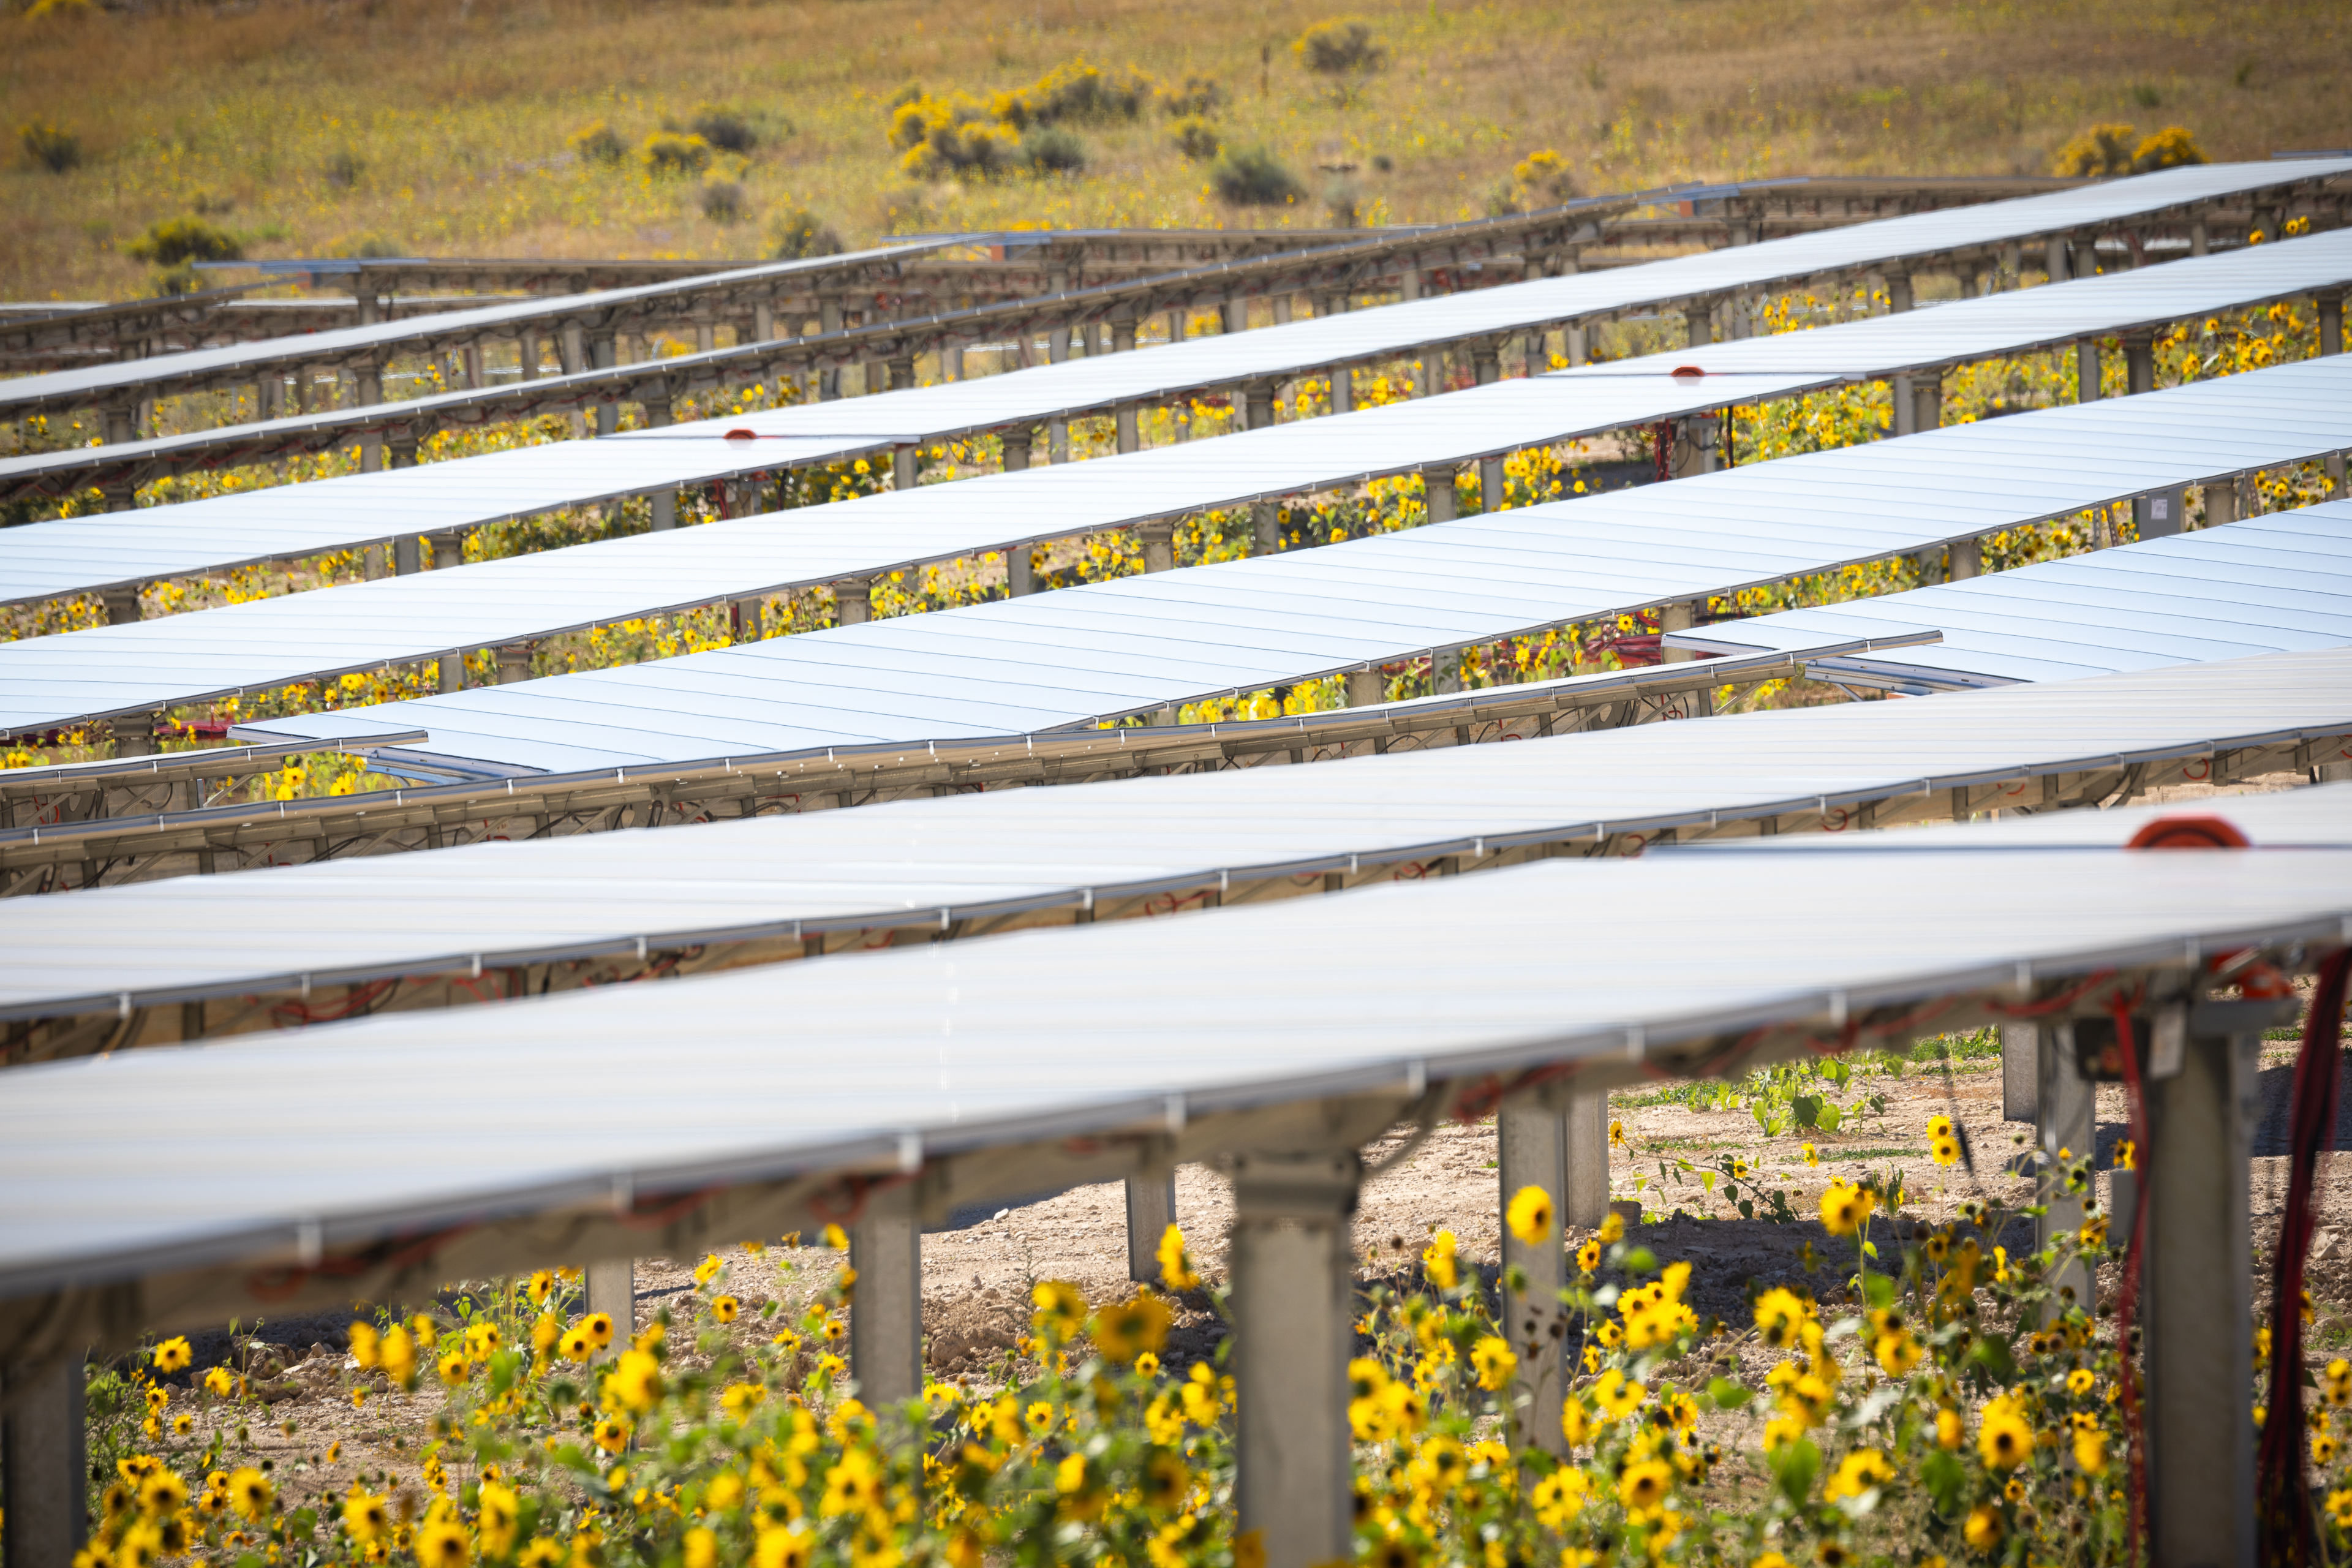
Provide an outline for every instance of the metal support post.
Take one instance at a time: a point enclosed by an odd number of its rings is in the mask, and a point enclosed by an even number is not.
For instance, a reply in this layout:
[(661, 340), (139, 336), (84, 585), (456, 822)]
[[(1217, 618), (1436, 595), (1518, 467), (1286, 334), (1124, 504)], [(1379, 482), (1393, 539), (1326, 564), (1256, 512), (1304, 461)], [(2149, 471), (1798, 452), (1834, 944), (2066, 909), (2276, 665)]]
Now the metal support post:
[[(617, 342), (611, 334), (598, 337), (591, 345), (591, 356), (594, 367), (598, 369), (614, 368), (617, 357)], [(619, 409), (616, 402), (600, 401), (595, 407), (595, 421), (598, 436), (609, 436), (617, 432)]]
[(533, 332), (525, 332), (515, 341), (520, 381), (536, 380), (540, 374), (541, 345), (538, 336)]
[(1668, 646), (1662, 640), (1666, 634), (1691, 630), (1695, 621), (1695, 604), (1689, 601), (1680, 601), (1661, 605), (1658, 612), (1661, 637), (1661, 658), (1664, 663), (1691, 662), (1696, 657), (1694, 650)]
[(1885, 279), (1885, 290), (1888, 296), (1888, 313), (1906, 312), (1914, 308), (1912, 279), (1906, 274), (1888, 273)]
[(1221, 331), (1225, 333), (1239, 333), (1247, 329), (1247, 299), (1230, 299), (1223, 302), (1221, 312)]
[(1914, 379), (1912, 383), (1913, 412), (1912, 423), (1914, 433), (1940, 427), (1942, 392), (1940, 376), (1931, 374)]
[(1479, 467), (1481, 511), (1496, 512), (1505, 509), (1506, 494), (1506, 459), (1500, 454), (1481, 458)]
[[(372, 362), (360, 366), (355, 376), (355, 401), (358, 405), (368, 406), (382, 404), (381, 370), (377, 364)], [(361, 472), (366, 473), (381, 472), (384, 465), (384, 438), (379, 434), (362, 434), (358, 440)]]
[(851, 1266), (857, 1271), (850, 1312), (851, 1371), (863, 1403), (881, 1413), (920, 1396), (922, 1390), (920, 1227), (914, 1205), (911, 1184), (870, 1193), (863, 1212), (851, 1227)]
[(1235, 1214), (1229, 1237), (1234, 1331), (1233, 1358), (1237, 1384), (1237, 1500), (1241, 1531), (1258, 1539), (1265, 1568), (1301, 1568), (1351, 1557), (1353, 1496), (1346, 1368), (1352, 1343), (1351, 1219), (1356, 1208), (1361, 1164), (1353, 1153), (1239, 1156), (1231, 1167)]
[(136, 584), (127, 584), (103, 590), (100, 596), (105, 609), (109, 625), (121, 625), (135, 623), (142, 618), (140, 591)]
[(562, 373), (567, 375), (579, 374), (588, 368), (588, 354), (583, 326), (576, 321), (567, 321), (562, 326), (557, 341), (559, 364)]
[(909, 490), (917, 487), (919, 448), (911, 445), (898, 445), (893, 449), (892, 486), (895, 490)]
[(159, 712), (119, 716), (111, 721), (114, 742), (113, 756), (119, 759), (155, 755), (154, 726), (163, 715)]
[[(1566, 1284), (1565, 1250), (1559, 1226), (1567, 1184), (1566, 1117), (1530, 1092), (1504, 1098), (1497, 1110), (1499, 1197), (1506, 1217), (1515, 1197), (1523, 1188), (1539, 1188), (1549, 1199), (1551, 1223), (1539, 1241), (1524, 1241), (1506, 1220), (1500, 1230), (1505, 1288), (1504, 1334), (1519, 1356), (1519, 1384), (1510, 1392), (1512, 1424), (1507, 1436), (1514, 1447), (1534, 1446), (1556, 1454), (1566, 1451), (1560, 1419), (1565, 1376), (1565, 1330), (1557, 1296)], [(1517, 1290), (1510, 1287), (1515, 1274), (1523, 1277)]]
[(1275, 422), (1274, 402), (1276, 388), (1273, 383), (1259, 382), (1247, 384), (1244, 389), (1244, 400), (1245, 428), (1255, 430), (1271, 426)]
[(845, 626), (867, 623), (871, 618), (871, 580), (864, 578), (847, 578), (833, 584), (836, 607), (836, 626)]
[(445, 694), (461, 691), (466, 689), (465, 649), (454, 649), (440, 655), (437, 661), (438, 670), (438, 690)]
[(2238, 521), (2238, 496), (2236, 481), (2234, 478), (2209, 481), (2202, 489), (2203, 514), (2202, 527), (2210, 529)]
[(2087, 279), (2097, 275), (2100, 270), (2097, 264), (2095, 237), (2078, 237), (2073, 244), (2069, 266), (2070, 277), (2076, 279)]
[(1115, 412), (1117, 451), (1121, 454), (1131, 454), (1139, 450), (1139, 410), (1138, 405), (1130, 402), (1117, 405)]
[(531, 644), (523, 642), (500, 645), (497, 649), (497, 684), (502, 685), (518, 683), (530, 679), (530, 664), (533, 648)]
[(936, 349), (942, 381), (950, 383), (964, 380), (964, 345), (958, 340), (942, 341)]
[(1890, 377), (1890, 384), (1894, 435), (1898, 437), (1916, 434), (1918, 402), (1915, 395), (1912, 377), (1906, 373)]
[(891, 358), (887, 363), (889, 390), (910, 390), (916, 384), (913, 355), (903, 353)]
[(2123, 340), (2126, 374), (2126, 395), (2137, 395), (2154, 390), (2155, 379), (2152, 335), (2144, 331), (2126, 334)]
[(1069, 323), (1058, 322), (1048, 326), (1045, 332), (1048, 363), (1058, 364), (1066, 362), (1069, 356)]
[(2190, 1007), (2181, 1069), (2148, 1084), (2150, 1152), (2140, 1197), (2147, 1205), (2146, 1349), (2152, 1562), (2156, 1568), (2252, 1568), (2254, 1560), (2254, 1434), (2248, 1390), (2252, 1386), (2249, 1152), (2259, 1104), (2258, 1073), (2262, 1028), (2277, 1020), (2278, 1005), (2265, 1003), (2206, 1003)]
[(1253, 532), (1252, 554), (1265, 555), (1276, 552), (1280, 547), (1280, 506), (1272, 500), (1260, 500), (1251, 504)]
[(1571, 1090), (1563, 1117), (1565, 1194), (1561, 1213), (1563, 1226), (1587, 1229), (1597, 1228), (1607, 1221), (1610, 1192), (1609, 1110), (1606, 1089)]
[(752, 336), (754, 342), (764, 342), (776, 340), (773, 302), (757, 300), (752, 305)]
[(1499, 348), (1495, 340), (1486, 339), (1474, 343), (1471, 348), (1474, 379), (1476, 385), (1491, 384), (1501, 378), (1501, 370)]
[(1026, 596), (1034, 591), (1033, 553), (1033, 546), (1025, 542), (1011, 546), (1003, 552), (1006, 568), (1007, 597)]
[(0, 1390), (7, 1400), (0, 1417), (0, 1484), (6, 1497), (5, 1568), (69, 1568), (88, 1532), (86, 1429), (83, 1359), (77, 1353), (45, 1366), (9, 1367), (0, 1377)]
[(1329, 397), (1331, 412), (1336, 415), (1352, 413), (1354, 408), (1353, 366), (1342, 365), (1332, 368), (1330, 374), (1330, 387)]
[[(652, 493), (649, 498), (651, 512), (651, 530), (656, 531), (668, 531), (676, 529), (677, 491), (665, 489)], [(641, 405), (647, 428), (663, 428), (670, 426), (674, 418), (673, 405), (665, 387), (658, 395), (647, 398)]]
[(1157, 1250), (1168, 1227), (1177, 1223), (1174, 1170), (1172, 1166), (1161, 1173), (1130, 1175), (1125, 1182), (1129, 1278), (1135, 1282), (1158, 1285), (1162, 1278)]
[(1976, 538), (1954, 540), (1948, 548), (1948, 580), (1955, 582), (1972, 579), (1982, 574), (1981, 541)]
[(1145, 573), (1149, 574), (1171, 570), (1174, 565), (1172, 537), (1175, 525), (1171, 521), (1143, 523), (1139, 530), (1141, 541)]
[(1016, 429), (1009, 429), (1000, 432), (1003, 455), (1003, 472), (1026, 471), (1030, 465), (1033, 434), (1030, 428), (1025, 426)]
[(2039, 1038), (2043, 1030), (2033, 1023), (2007, 1023), (2000, 1025), (2003, 1121), (2010, 1122), (2035, 1123), (2039, 1118), (2041, 1072)]
[(394, 545), (394, 570), (395, 575), (416, 574), (422, 568), (421, 538), (414, 534), (404, 534), (395, 539)]
[(2068, 266), (2066, 239), (2062, 236), (2053, 236), (2047, 240), (2045, 249), (2045, 270), (2048, 281), (2054, 283), (2066, 280), (2070, 276)]
[(1453, 694), (1461, 691), (1461, 650), (1457, 648), (1433, 650), (1431, 656), (1432, 694)]
[(589, 1314), (604, 1313), (611, 1316), (616, 1342), (625, 1344), (635, 1336), (635, 1282), (633, 1259), (593, 1261), (585, 1269), (585, 1311)]
[(1349, 709), (1362, 708), (1380, 704), (1386, 700), (1387, 678), (1378, 667), (1349, 672), (1345, 676), (1345, 701)]
[(2319, 292), (2315, 297), (2318, 322), (2318, 353), (2322, 357), (2343, 353), (2343, 330), (2346, 294), (2341, 290)]
[(1427, 521), (1432, 523), (1453, 521), (1456, 517), (1454, 468), (1449, 465), (1424, 468), (1421, 471), (1424, 486), (1424, 498)]
[[(2057, 1235), (2080, 1232), (2088, 1189), (2070, 1193), (2056, 1185), (2065, 1164), (2090, 1158), (2095, 1147), (2095, 1086), (2079, 1072), (2070, 1025), (2058, 1025), (2036, 1030), (2036, 1130), (2044, 1213), (2035, 1220), (2036, 1250), (2048, 1247)], [(2077, 1260), (2062, 1269), (2053, 1282), (2060, 1294), (2060, 1304), (2046, 1315), (2053, 1319), (2073, 1305), (2089, 1311), (2095, 1306), (2089, 1270)]]
[(2077, 404), (2099, 400), (2102, 394), (2101, 350), (2096, 339), (2085, 338), (2076, 342), (2077, 382)]
[(1047, 433), (1048, 460), (1053, 465), (1057, 466), (1068, 463), (1071, 459), (1068, 422), (1057, 419), (1048, 423)]
[(1135, 348), (1138, 324), (1133, 319), (1115, 319), (1109, 323), (1111, 339), (1111, 353), (1120, 353), (1130, 352)]
[(1588, 329), (1580, 321), (1568, 326), (1564, 332), (1564, 355), (1571, 368), (1588, 363)]

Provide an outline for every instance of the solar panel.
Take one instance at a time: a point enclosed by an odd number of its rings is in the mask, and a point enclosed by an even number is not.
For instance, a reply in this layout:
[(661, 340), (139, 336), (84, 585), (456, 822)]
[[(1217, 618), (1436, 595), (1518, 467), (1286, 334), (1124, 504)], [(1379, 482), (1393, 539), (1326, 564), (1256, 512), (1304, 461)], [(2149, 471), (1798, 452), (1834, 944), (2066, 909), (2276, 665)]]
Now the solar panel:
[(47, 1016), (365, 981), (845, 930), (932, 925), (1087, 903), (1097, 911), (1155, 892), (1339, 872), (1350, 881), (1382, 879), (1451, 854), (1478, 865), (1532, 843), (1581, 847), (1740, 824), (2055, 773), (2352, 732), (2352, 649), (2336, 648), (1982, 692), (1927, 702), (1873, 702), (1356, 759), (1316, 767), (1273, 766), (1046, 790), (1019, 789), (713, 824), (656, 834), (616, 833), (334, 861), (251, 876), (195, 877), (96, 889), (83, 896), (0, 900), (0, 943), (16, 961), (0, 973), (0, 1018)]
[[(2352, 363), (2337, 356), (2108, 402), (2059, 408), (1334, 545), (796, 636), (676, 658), (256, 725), (250, 738), (354, 733), (369, 723), (431, 731), (431, 753), (467, 769), (562, 771), (822, 746), (1051, 730), (1319, 676), (1888, 556), (2074, 511), (2116, 499), (2352, 447)], [(0, 647), (13, 726), (26, 727), (107, 689), (63, 662), (43, 671), (40, 658), (93, 633)], [(165, 658), (193, 672), (232, 611), (122, 627), (156, 652), (136, 676), (151, 679)], [(1097, 462), (1061, 471), (1090, 485), (1115, 466)], [(1157, 451), (1129, 461), (1144, 484), (1155, 480)], [(1246, 456), (1248, 436), (1194, 448)], [(1404, 408), (1433, 416), (1462, 405), (1455, 397)], [(979, 501), (997, 480), (948, 489)], [(1303, 437), (1354, 423), (1333, 419), (1297, 427)], [(1510, 384), (1533, 396), (1565, 379)]]

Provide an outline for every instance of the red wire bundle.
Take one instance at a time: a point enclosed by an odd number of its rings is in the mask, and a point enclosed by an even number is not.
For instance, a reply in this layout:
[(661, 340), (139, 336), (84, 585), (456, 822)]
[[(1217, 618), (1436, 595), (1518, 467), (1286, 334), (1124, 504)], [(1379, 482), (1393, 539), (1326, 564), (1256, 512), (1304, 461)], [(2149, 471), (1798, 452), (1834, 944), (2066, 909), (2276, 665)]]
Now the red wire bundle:
[(2259, 1440), (2256, 1479), (2261, 1561), (2301, 1566), (2312, 1560), (2314, 1523), (2304, 1458), (2305, 1444), (2302, 1308), (2307, 1256), (2315, 1224), (2319, 1154), (2332, 1144), (2336, 1122), (2342, 1020), (2352, 949), (2346, 949), (2323, 964), (2294, 1068), (2289, 1140), (2289, 1183), (2273, 1264), (2270, 1364), (2264, 1424)]

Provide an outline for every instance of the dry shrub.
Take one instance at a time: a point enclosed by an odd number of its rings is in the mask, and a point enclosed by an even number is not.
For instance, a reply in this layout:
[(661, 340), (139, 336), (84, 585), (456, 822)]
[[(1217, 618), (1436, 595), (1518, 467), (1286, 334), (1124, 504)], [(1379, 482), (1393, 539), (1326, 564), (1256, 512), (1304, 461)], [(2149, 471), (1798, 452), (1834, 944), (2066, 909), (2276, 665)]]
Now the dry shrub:
[(992, 114), (991, 107), (958, 92), (944, 99), (923, 97), (900, 106), (893, 115), (889, 134), (891, 144), (902, 151), (901, 168), (917, 178), (937, 179), (953, 175), (988, 176), (1008, 171), (1021, 155), (1019, 132)]
[(49, 121), (36, 121), (19, 126), (18, 140), (30, 161), (54, 174), (61, 174), (79, 165), (82, 156), (79, 136)]
[(620, 135), (600, 118), (572, 133), (566, 143), (583, 163), (619, 164), (626, 155), (626, 146)]
[(703, 139), (710, 147), (738, 154), (748, 154), (759, 145), (760, 136), (747, 118), (734, 110), (720, 106), (706, 104), (697, 109), (685, 126), (688, 132)]
[(1556, 150), (1547, 148), (1531, 153), (1514, 166), (1512, 175), (1514, 183), (1538, 199), (1550, 205), (1559, 205), (1573, 199), (1577, 194), (1573, 173), (1567, 162)]
[(1211, 182), (1219, 199), (1233, 205), (1287, 205), (1304, 198), (1306, 191), (1297, 175), (1267, 148), (1261, 145), (1226, 151), (1211, 169)]
[(698, 204), (704, 216), (724, 226), (740, 221), (748, 214), (748, 202), (745, 188), (739, 183), (723, 179), (705, 182), (698, 195)]
[(709, 166), (711, 157), (711, 144), (699, 135), (662, 130), (648, 135), (640, 147), (639, 157), (646, 168), (655, 175), (699, 174)]
[(1376, 41), (1368, 23), (1357, 18), (1337, 18), (1313, 24), (1292, 44), (1293, 51), (1304, 68), (1317, 74), (1334, 77), (1368, 75), (1385, 67), (1388, 51)]
[(2104, 177), (2146, 173), (2185, 164), (2202, 163), (2210, 161), (2185, 126), (2170, 126), (2136, 142), (2137, 129), (2129, 123), (2107, 122), (2094, 125), (2063, 146), (2052, 164), (2054, 174)]
[(770, 253), (773, 259), (793, 260), (841, 254), (845, 247), (838, 234), (806, 207), (793, 206), (782, 211), (772, 220), (769, 227)]
[(1205, 116), (1215, 113), (1225, 105), (1229, 98), (1224, 89), (1213, 79), (1189, 76), (1180, 88), (1162, 83), (1155, 91), (1155, 100), (1161, 112), (1172, 118)]
[(1171, 139), (1186, 159), (1195, 162), (1202, 162), (1215, 157), (1222, 148), (1222, 140), (1208, 121), (1196, 115), (1178, 120), (1170, 126)]
[(1033, 173), (1037, 174), (1071, 174), (1083, 170), (1087, 160), (1084, 142), (1067, 128), (1056, 125), (1034, 127), (1021, 139), (1022, 158)]
[(339, 151), (330, 156), (321, 166), (321, 176), (331, 184), (341, 189), (349, 189), (357, 184), (363, 169), (363, 163), (354, 153), (346, 149)]
[(242, 246), (234, 235), (199, 216), (186, 216), (160, 221), (125, 248), (131, 258), (169, 268), (194, 261), (224, 261), (242, 258)]
[(1079, 58), (1060, 65), (1029, 87), (994, 95), (990, 105), (994, 117), (1021, 130), (1064, 121), (1105, 123), (1137, 118), (1154, 93), (1151, 78), (1131, 67), (1116, 75), (1105, 72)]

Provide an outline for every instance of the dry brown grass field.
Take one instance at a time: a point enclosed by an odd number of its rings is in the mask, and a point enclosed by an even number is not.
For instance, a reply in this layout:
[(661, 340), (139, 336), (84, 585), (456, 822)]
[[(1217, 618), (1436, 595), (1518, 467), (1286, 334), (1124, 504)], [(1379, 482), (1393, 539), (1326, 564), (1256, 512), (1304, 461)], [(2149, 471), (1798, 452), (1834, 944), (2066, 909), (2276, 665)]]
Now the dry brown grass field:
[[(1738, 174), (2042, 173), (2059, 146), (2094, 121), (2187, 126), (2217, 160), (2351, 142), (2352, 36), (2342, 5), (2310, 0), (1887, 4), (1880, 0), (1594, 0), (1579, 5), (1439, 1), (1340, 11), (1328, 0), (1183, 6), (1129, 0), (749, 0), (737, 4), (585, 0), (271, 0), (126, 7), (20, 0), (0, 22), (0, 126), (7, 136), (0, 297), (121, 298), (156, 286), (132, 246), (154, 223), (194, 214), (235, 235), (249, 256), (375, 254), (763, 256), (781, 215), (806, 208), (855, 245), (887, 234), (987, 226), (1323, 226), (1337, 207), (1368, 224), (1475, 216), (1508, 190), (1509, 169), (1529, 152), (1555, 148), (1585, 192)], [(1083, 172), (923, 181), (903, 173), (886, 135), (892, 100), (911, 83), (934, 95), (1005, 91), (1076, 59), (1171, 84), (1209, 78), (1223, 93), (1210, 124), (1226, 147), (1263, 146), (1298, 174), (1303, 195), (1285, 206), (1225, 205), (1156, 112), (1079, 126)], [(635, 154), (646, 136), (711, 107), (736, 115), (760, 140), (698, 175), (651, 175)], [(1337, 80), (1308, 72), (1291, 47), (1305, 27), (1336, 14), (1361, 16), (1386, 55), (1383, 69)], [(28, 125), (52, 125), (78, 141), (79, 163), (51, 173), (25, 142)], [(629, 154), (611, 163), (575, 155), (568, 139), (601, 120)], [(704, 186), (719, 179), (741, 187), (737, 213), (709, 216)]]

